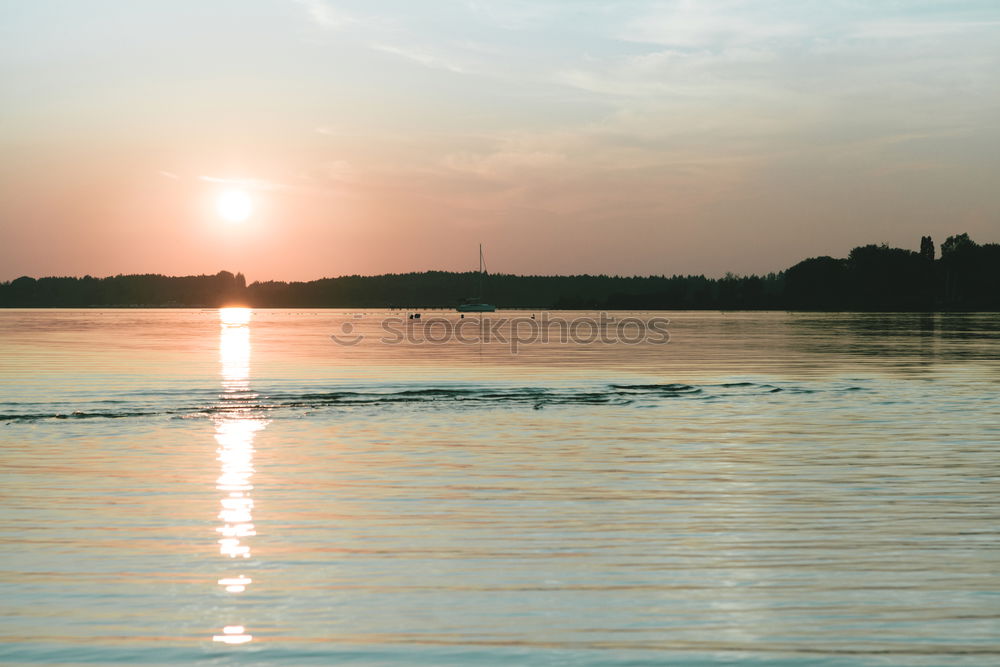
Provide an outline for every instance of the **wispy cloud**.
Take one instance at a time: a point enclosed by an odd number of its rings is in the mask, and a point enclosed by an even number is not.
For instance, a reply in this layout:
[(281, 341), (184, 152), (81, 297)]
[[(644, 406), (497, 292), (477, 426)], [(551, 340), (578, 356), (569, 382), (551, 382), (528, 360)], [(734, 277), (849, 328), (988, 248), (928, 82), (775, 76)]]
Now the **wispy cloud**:
[[(470, 12), (483, 18), (497, 27), (507, 30), (522, 30), (540, 27), (566, 14), (566, 6), (556, 3), (548, 3), (537, 0), (507, 0), (500, 2), (469, 0), (466, 4)], [(574, 6), (572, 11), (578, 12), (584, 11), (584, 7)]]
[[(780, 0), (618, 0), (610, 3), (522, 2), (488, 3), (475, 1), (441, 6), (415, 5), (397, 11), (392, 25), (369, 22), (348, 34), (361, 59), (377, 52), (425, 68), (468, 75), (438, 80), (432, 113), (422, 136), (386, 122), (362, 147), (351, 141), (352, 121), (329, 115), (315, 131), (338, 139), (315, 168), (315, 181), (351, 191), (421, 200), (421, 207), (484, 220), (549, 220), (551, 216), (613, 220), (723, 220), (735, 213), (779, 219), (792, 180), (811, 192), (841, 193), (864, 178), (905, 180), (913, 175), (962, 173), (959, 144), (981, 134), (989, 112), (1000, 102), (994, 74), (1000, 53), (990, 42), (1000, 10), (976, 14), (924, 3), (913, 9), (899, 4), (870, 6), (851, 0), (787, 2)], [(385, 57), (371, 60), (390, 76), (412, 76), (412, 72)], [(468, 121), (482, 108), (482, 124)], [(460, 119), (452, 128), (439, 119)]]
[(334, 7), (334, 6), (323, 0), (293, 0), (304, 8), (314, 23), (326, 29), (330, 29), (339, 30), (359, 23), (359, 19)]
[(964, 33), (987, 31), (996, 31), (1000, 26), (1000, 21), (982, 21), (978, 22), (968, 21), (896, 20), (886, 20), (862, 23), (853, 33), (855, 37), (873, 39), (908, 39), (956, 35)]
[(809, 28), (800, 21), (791, 20), (782, 15), (769, 15), (759, 10), (755, 11), (752, 3), (724, 0), (713, 2), (699, 2), (685, 1), (664, 5), (656, 4), (626, 23), (618, 36), (627, 41), (642, 42), (680, 48), (705, 48), (733, 45), (755, 44), (781, 38), (788, 38), (804, 34)]
[(369, 46), (376, 51), (393, 55), (416, 63), (428, 68), (445, 70), (457, 73), (466, 73), (466, 69), (460, 65), (443, 58), (424, 52), (410, 48), (384, 43), (374, 43)]
[(456, 172), (473, 174), (489, 178), (498, 177), (523, 176), (526, 170), (535, 171), (565, 166), (567, 162), (566, 156), (560, 153), (545, 150), (517, 149), (502, 149), (495, 152), (483, 154), (479, 153), (463, 152), (448, 155), (444, 162), (447, 168)]
[(250, 190), (278, 192), (285, 191), (295, 191), (300, 187), (281, 183), (259, 179), (247, 178), (240, 178), (220, 177), (208, 175), (201, 175), (198, 179), (204, 182), (223, 184)]
[(338, 31), (350, 28), (354, 43), (359, 47), (375, 52), (388, 54), (424, 67), (458, 73), (466, 73), (466, 69), (453, 58), (440, 55), (440, 46), (434, 50), (412, 45), (420, 41), (411, 28), (406, 27), (406, 18), (414, 18), (412, 14), (402, 13), (392, 18), (378, 15), (359, 15), (346, 12), (323, 0), (293, 0), (305, 9), (312, 22), (325, 30)]

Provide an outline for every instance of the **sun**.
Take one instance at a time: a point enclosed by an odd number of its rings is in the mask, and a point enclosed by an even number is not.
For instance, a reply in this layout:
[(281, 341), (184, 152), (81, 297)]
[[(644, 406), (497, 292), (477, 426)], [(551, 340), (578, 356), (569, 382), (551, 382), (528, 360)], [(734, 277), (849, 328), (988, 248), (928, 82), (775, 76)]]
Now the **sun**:
[(219, 216), (224, 220), (231, 222), (243, 222), (247, 220), (253, 211), (253, 203), (248, 193), (242, 190), (227, 190), (219, 195), (216, 200), (216, 209)]

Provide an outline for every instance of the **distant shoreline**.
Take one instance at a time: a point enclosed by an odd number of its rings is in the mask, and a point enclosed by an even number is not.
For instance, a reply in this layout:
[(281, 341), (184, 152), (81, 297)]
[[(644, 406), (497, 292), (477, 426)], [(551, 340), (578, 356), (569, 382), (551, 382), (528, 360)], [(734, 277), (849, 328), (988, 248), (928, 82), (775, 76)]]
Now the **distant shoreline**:
[(664, 311), (689, 310), (829, 312), (1000, 312), (1000, 243), (977, 244), (965, 234), (949, 237), (941, 246), (938, 258), (931, 237), (922, 237), (919, 251), (873, 245), (854, 248), (847, 258), (818, 257), (806, 259), (785, 270), (760, 276), (728, 274), (720, 279), (696, 275), (649, 276), (569, 275), (544, 276), (493, 274), (486, 277), (479, 295), (479, 273), (434, 271), (368, 276), (353, 275), (302, 282), (258, 281), (248, 285), (243, 275), (222, 271), (214, 275), (170, 277), (157, 274), (39, 278), (23, 277), (0, 284), (0, 308), (213, 308), (235, 304), (258, 308), (309, 308), (452, 309), (472, 296), (501, 309)]
[[(885, 310), (840, 310), (797, 308), (736, 308), (732, 309), (691, 307), (687, 308), (647, 308), (637, 309), (615, 308), (559, 308), (503, 307), (491, 313), (464, 313), (466, 317), (488, 316), (506, 312), (594, 312), (602, 310), (617, 312), (703, 312), (732, 313), (796, 313), (876, 315), (881, 314), (1000, 314), (1000, 308), (990, 309)], [(402, 307), (370, 306), (257, 306), (242, 304), (230, 304), (217, 306), (118, 305), (96, 306), (10, 306), (0, 305), (0, 311), (28, 310), (32, 311), (55, 310), (82, 310), (95, 311), (130, 310), (134, 311), (149, 310), (174, 310), (215, 311), (225, 308), (247, 308), (259, 311), (302, 310), (319, 311), (346, 311), (430, 312), (453, 313), (458, 311), (453, 307), (424, 307), (420, 306)]]

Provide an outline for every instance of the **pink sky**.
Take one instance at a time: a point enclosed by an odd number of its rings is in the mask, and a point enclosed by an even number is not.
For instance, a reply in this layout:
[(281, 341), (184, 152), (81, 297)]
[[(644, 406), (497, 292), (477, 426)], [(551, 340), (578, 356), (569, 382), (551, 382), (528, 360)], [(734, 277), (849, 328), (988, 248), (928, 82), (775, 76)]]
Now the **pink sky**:
[[(0, 281), (28, 275), (190, 274), (240, 270), (252, 279), (308, 280), (324, 276), (476, 267), (478, 243), (484, 244), (491, 271), (514, 273), (718, 274), (778, 271), (809, 255), (844, 255), (855, 245), (884, 242), (916, 249), (920, 237), (968, 233), (979, 242), (1000, 241), (1000, 197), (994, 175), (1000, 171), (1000, 9), (973, 0), (917, 10), (863, 9), (847, 0), (785, 8), (767, 2), (632, 2), (586, 5), (551, 1), (507, 3), (501, 11), (463, 2), (446, 8), (387, 1), (376, 13), (367, 3), (269, 0), (180, 9), (168, 1), (99, 7), (42, 1), (2, 9), (0, 142)], [(213, 204), (222, 191), (235, 186), (248, 192), (255, 206), (250, 220), (237, 225), (220, 219)]]

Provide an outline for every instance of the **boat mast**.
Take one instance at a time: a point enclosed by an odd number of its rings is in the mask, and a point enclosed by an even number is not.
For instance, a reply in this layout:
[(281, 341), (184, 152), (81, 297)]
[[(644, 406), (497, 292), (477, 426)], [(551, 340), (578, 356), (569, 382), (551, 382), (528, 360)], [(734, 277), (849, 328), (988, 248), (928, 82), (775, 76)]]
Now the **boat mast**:
[(482, 295), (483, 263), (482, 244), (480, 242), (479, 247), (479, 299), (481, 302), (483, 297)]

